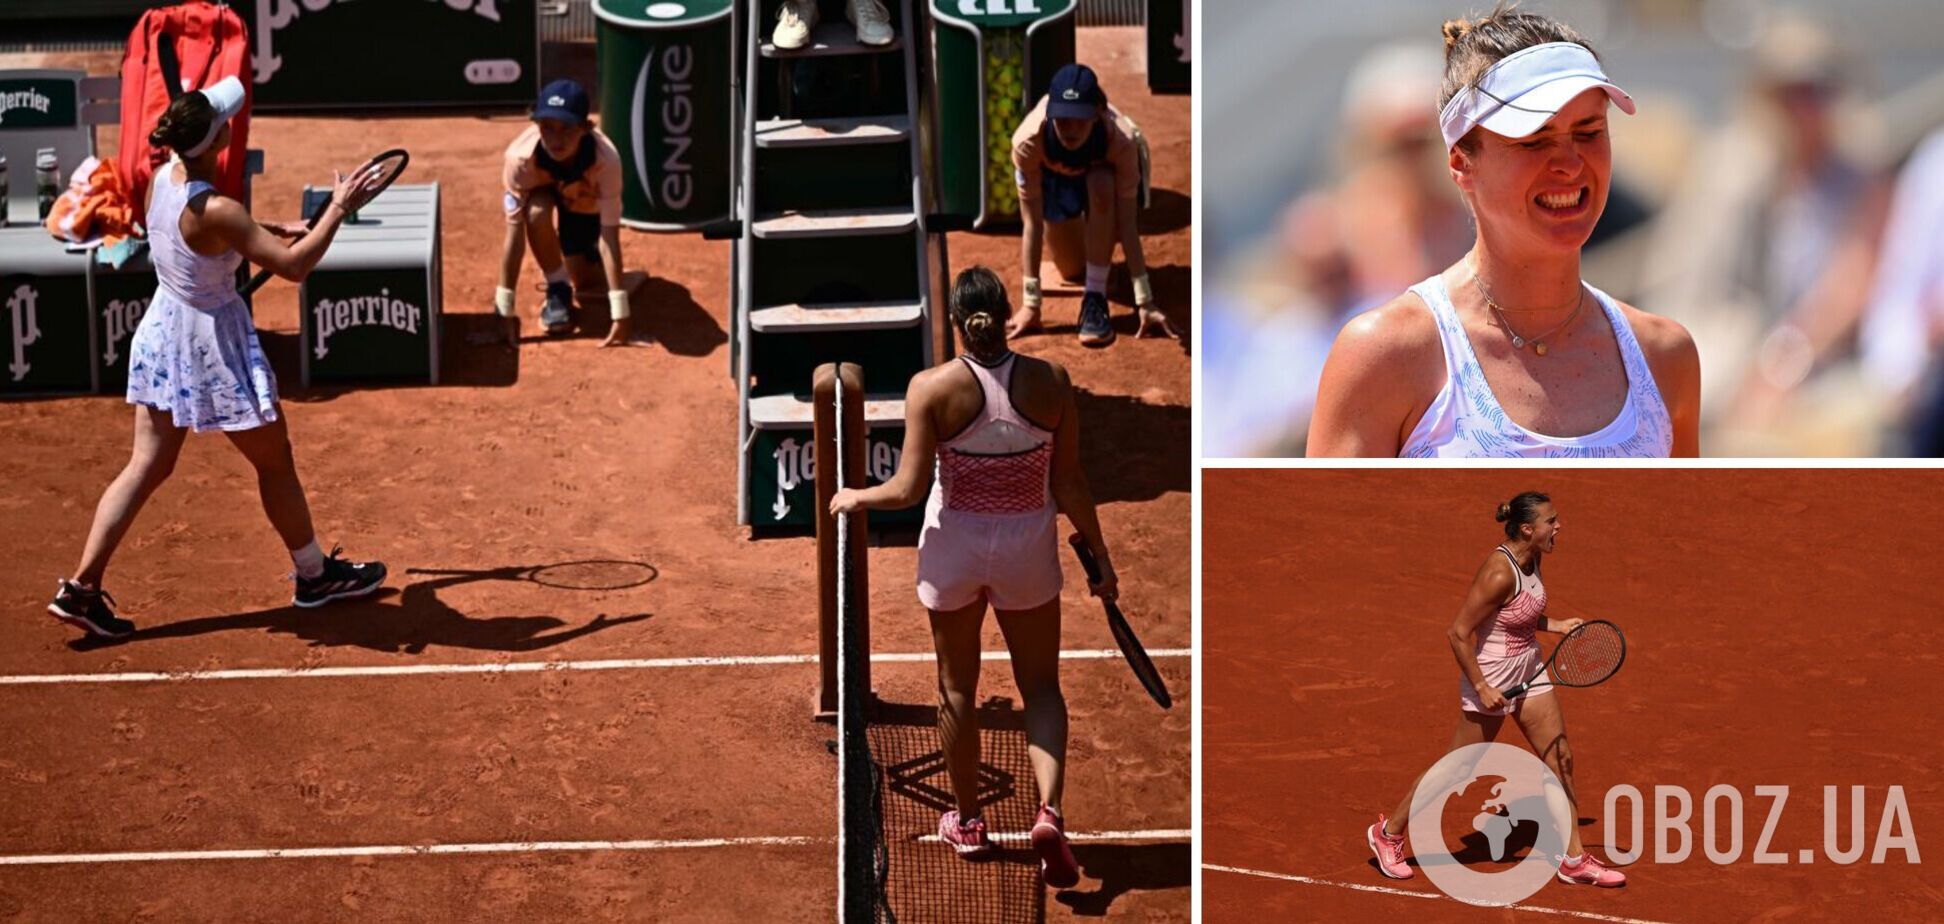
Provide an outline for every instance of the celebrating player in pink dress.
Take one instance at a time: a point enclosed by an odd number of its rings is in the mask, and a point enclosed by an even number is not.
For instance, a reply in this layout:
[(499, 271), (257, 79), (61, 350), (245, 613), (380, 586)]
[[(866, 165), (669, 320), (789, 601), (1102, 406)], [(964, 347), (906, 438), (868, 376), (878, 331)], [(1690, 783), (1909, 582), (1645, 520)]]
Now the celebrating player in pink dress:
[[(1539, 630), (1568, 634), (1584, 620), (1546, 617), (1548, 597), (1541, 576), (1541, 559), (1554, 549), (1560, 529), (1558, 513), (1545, 493), (1525, 492), (1500, 505), (1495, 518), (1503, 524), (1507, 541), (1492, 551), (1477, 572), (1465, 601), (1447, 635), (1462, 674), (1459, 684), (1461, 714), (1448, 751), (1495, 739), (1506, 716), (1511, 715), (1528, 741), (1562, 785), (1577, 814), (1572, 754), (1564, 729), (1563, 715), (1549, 685), (1536, 686), (1508, 700), (1500, 691), (1533, 681), (1545, 667), (1534, 633)], [(1391, 816), (1381, 815), (1365, 834), (1383, 875), (1397, 879), (1412, 879), (1414, 872), (1405, 860), (1405, 838), (1416, 782)], [(1584, 851), (1577, 825), (1572, 826), (1557, 877), (1566, 882), (1612, 887), (1625, 884), (1625, 874), (1606, 868)]]

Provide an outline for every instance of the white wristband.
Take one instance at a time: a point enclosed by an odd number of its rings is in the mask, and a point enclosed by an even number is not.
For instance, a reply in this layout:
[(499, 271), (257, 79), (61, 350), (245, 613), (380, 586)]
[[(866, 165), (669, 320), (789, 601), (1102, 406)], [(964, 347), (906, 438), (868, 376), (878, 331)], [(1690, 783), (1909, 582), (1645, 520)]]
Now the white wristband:
[(499, 315), (509, 317), (515, 315), (515, 294), (512, 289), (504, 287), (496, 287), (494, 301), (495, 310)]
[(624, 290), (609, 290), (608, 295), (611, 320), (621, 320), (629, 318), (631, 313), (628, 292)]
[(1151, 284), (1148, 273), (1144, 272), (1131, 278), (1136, 305), (1143, 308), (1152, 307), (1154, 298)]
[(1023, 278), (1023, 289), (1022, 302), (1025, 308), (1036, 309), (1041, 308), (1042, 300), (1041, 283), (1038, 277), (1028, 276)]

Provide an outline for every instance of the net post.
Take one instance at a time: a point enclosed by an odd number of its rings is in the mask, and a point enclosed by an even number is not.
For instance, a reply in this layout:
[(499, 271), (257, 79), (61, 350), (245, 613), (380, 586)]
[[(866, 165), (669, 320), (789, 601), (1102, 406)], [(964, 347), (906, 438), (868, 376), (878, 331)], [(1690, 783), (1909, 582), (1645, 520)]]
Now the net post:
[[(812, 385), (813, 425), (813, 463), (816, 503), (814, 516), (817, 550), (819, 663), (820, 669), (814, 714), (817, 719), (833, 719), (837, 711), (837, 579), (838, 557), (836, 520), (828, 511), (837, 487), (837, 465), (825, 463), (835, 458), (837, 433), (836, 402), (837, 379), (842, 376), (845, 395), (844, 467), (850, 487), (863, 487), (866, 449), (863, 378), (861, 368), (855, 364), (826, 363), (814, 369)], [(849, 582), (857, 617), (853, 630), (858, 634), (859, 649), (869, 652), (868, 581), (867, 555), (862, 554), (867, 535), (866, 514), (862, 510), (849, 515), (849, 542), (855, 551)], [(867, 691), (869, 661), (859, 666)]]

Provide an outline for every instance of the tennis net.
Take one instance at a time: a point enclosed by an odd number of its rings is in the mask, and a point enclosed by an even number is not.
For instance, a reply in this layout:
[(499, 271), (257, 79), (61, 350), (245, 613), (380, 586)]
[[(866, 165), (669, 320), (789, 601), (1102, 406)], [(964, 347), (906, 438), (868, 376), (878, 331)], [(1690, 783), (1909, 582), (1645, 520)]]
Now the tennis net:
[[(841, 515), (836, 524), (837, 703), (839, 920), (842, 924), (895, 923), (884, 899), (888, 862), (883, 836), (881, 771), (873, 757), (869, 735), (870, 708), (868, 630), (859, 623), (869, 617), (854, 591), (860, 584), (857, 558), (866, 554), (860, 543), (852, 543), (850, 515)], [(850, 485), (845, 468), (848, 443), (846, 429), (846, 401), (863, 401), (863, 395), (847, 395), (841, 374), (835, 381), (835, 474), (838, 487)]]

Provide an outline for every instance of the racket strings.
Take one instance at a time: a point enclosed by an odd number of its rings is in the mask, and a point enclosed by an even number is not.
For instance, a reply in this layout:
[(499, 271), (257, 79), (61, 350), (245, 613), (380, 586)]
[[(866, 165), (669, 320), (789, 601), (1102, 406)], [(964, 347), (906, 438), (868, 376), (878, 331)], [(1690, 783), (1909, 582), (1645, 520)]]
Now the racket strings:
[(1575, 630), (1561, 645), (1554, 658), (1553, 673), (1558, 682), (1567, 685), (1588, 685), (1599, 682), (1612, 674), (1619, 667), (1625, 651), (1624, 639), (1616, 628), (1607, 623), (1589, 623)]

